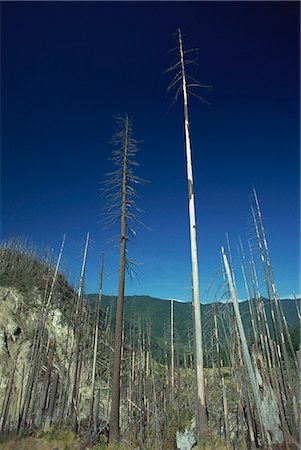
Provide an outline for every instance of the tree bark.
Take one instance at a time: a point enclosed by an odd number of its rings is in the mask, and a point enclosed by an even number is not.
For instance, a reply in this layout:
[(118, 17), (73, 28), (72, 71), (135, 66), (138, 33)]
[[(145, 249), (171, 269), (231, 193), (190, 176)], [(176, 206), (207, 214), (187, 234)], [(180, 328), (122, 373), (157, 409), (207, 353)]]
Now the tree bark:
[(112, 396), (110, 418), (109, 447), (111, 447), (119, 441), (120, 435), (119, 425), (120, 417), (120, 377), (121, 357), (122, 337), (123, 321), (124, 299), (125, 274), (126, 264), (126, 252), (127, 230), (126, 216), (127, 208), (127, 193), (126, 189), (127, 179), (128, 140), (128, 133), (129, 127), (128, 116), (125, 117), (125, 136), (124, 149), (123, 170), (122, 193), (122, 204), (121, 227), (120, 258), (120, 266), (117, 304), (116, 317), (115, 334), (114, 355), (112, 389)]
[(90, 425), (91, 427), (93, 421), (94, 401), (95, 384), (96, 364), (97, 355), (98, 339), (99, 325), (100, 311), (100, 307), (102, 296), (103, 275), (104, 265), (104, 257), (102, 254), (101, 263), (100, 282), (100, 286), (98, 300), (97, 305), (96, 322), (95, 326), (94, 347), (93, 361), (92, 374), (92, 385), (91, 392), (90, 415)]
[(184, 110), (185, 143), (186, 151), (187, 175), (188, 181), (189, 203), (190, 233), (191, 249), (192, 271), (193, 296), (194, 312), (195, 348), (196, 384), (196, 403), (198, 432), (199, 438), (204, 438), (206, 433), (207, 423), (203, 366), (203, 352), (202, 337), (201, 316), (200, 301), (199, 282), (198, 261), (197, 250), (196, 227), (194, 189), (190, 135), (189, 117), (188, 108), (188, 99), (186, 79), (185, 68), (184, 54), (181, 31), (178, 30), (179, 41), (180, 61), (181, 65), (183, 94)]

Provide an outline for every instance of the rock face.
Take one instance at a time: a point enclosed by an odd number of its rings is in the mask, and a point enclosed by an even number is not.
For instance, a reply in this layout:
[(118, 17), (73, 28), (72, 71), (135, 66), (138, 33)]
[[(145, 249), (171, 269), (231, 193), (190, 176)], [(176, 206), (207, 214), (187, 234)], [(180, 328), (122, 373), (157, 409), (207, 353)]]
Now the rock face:
[(29, 349), (31, 345), (31, 328), (30, 324), (31, 320), (26, 315), (22, 314), (22, 307), (24, 299), (17, 289), (9, 287), (0, 287), (0, 361), (1, 359), (0, 376), (1, 381), (0, 388), (0, 396), (4, 399), (4, 393), (11, 375), (16, 357), (17, 357), (17, 362), (15, 378), (15, 384), (20, 386), (22, 375), (22, 367), (26, 365), (29, 355)]
[(180, 450), (191, 450), (196, 443), (196, 440), (194, 435), (192, 431), (188, 431), (186, 428), (185, 432), (177, 432), (176, 435), (176, 439), (177, 449)]
[[(91, 386), (93, 350), (92, 346), (94, 326), (93, 311), (89, 310), (85, 299), (81, 298), (81, 332), (76, 332), (77, 321), (76, 310), (77, 294), (63, 274), (58, 272), (56, 277), (53, 267), (26, 250), (20, 250), (14, 246), (0, 246), (0, 431), (8, 432), (18, 430), (24, 431), (48, 427), (53, 424), (71, 423), (75, 415), (75, 424), (86, 421), (91, 412)], [(110, 360), (111, 350), (105, 334), (99, 332), (99, 355), (101, 355), (101, 364), (96, 361), (97, 377), (94, 391), (99, 393), (98, 406), (102, 405), (102, 411), (107, 410), (108, 374), (107, 364)], [(79, 408), (73, 407), (75, 388)]]
[[(14, 397), (14, 392), (18, 390), (19, 385), (25, 381), (33, 338), (36, 328), (38, 317), (38, 309), (40, 308), (41, 298), (37, 292), (31, 292), (31, 297), (35, 297), (36, 308), (27, 309), (26, 304), (27, 294), (26, 296), (16, 288), (10, 287), (0, 287), (0, 358), (1, 362), (0, 369), (0, 397), (4, 399), (4, 392), (9, 382), (15, 361), (17, 358), (14, 384), (15, 388), (12, 394)], [(49, 317), (47, 323), (47, 331), (50, 339), (56, 343), (58, 359), (58, 364), (63, 363), (65, 350), (64, 345), (68, 332), (68, 325), (64, 324), (61, 311), (56, 308)]]

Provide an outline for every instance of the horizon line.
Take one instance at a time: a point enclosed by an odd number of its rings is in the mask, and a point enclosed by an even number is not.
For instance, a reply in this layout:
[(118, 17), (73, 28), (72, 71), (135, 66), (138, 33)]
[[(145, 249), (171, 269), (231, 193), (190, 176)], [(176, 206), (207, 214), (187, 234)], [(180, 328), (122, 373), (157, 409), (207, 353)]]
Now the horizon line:
[[(174, 301), (178, 303), (192, 303), (192, 300), (185, 300), (181, 299), (169, 298), (155, 297), (148, 294), (134, 294), (132, 295), (126, 295), (123, 297), (149, 297), (157, 300), (168, 301)], [(211, 300), (205, 303), (203, 302), (199, 302), (204, 305), (206, 304), (221, 303), (226, 303), (227, 299), (221, 299), (219, 300)], [(286, 296), (278, 297), (279, 300), (294, 300), (294, 296), (292, 294), (288, 296)], [(117, 299), (117, 295), (111, 294), (103, 294), (103, 296), (112, 297), (116, 297)], [(249, 301), (247, 300), (249, 299), (237, 299), (240, 303)], [(100, 294), (96, 293), (88, 293), (85, 295), (94, 295), (98, 296)], [(299, 295), (296, 295), (296, 300), (300, 300), (301, 298), (301, 294), (297, 294)], [(268, 297), (262, 296), (260, 297), (263, 299), (269, 300)], [(256, 298), (252, 297), (252, 301)]]

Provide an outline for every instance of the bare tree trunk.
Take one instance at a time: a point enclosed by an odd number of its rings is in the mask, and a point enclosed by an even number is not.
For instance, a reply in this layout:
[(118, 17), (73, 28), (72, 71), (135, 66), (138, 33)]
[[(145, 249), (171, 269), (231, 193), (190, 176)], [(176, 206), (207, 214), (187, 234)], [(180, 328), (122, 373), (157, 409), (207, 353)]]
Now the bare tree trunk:
[[(22, 407), (23, 393), (23, 383), (21, 383), (20, 386), (19, 391), (18, 408), (17, 426), (17, 430), (20, 422), (21, 411)], [(25, 362), (23, 362), (22, 368), (21, 379), (24, 380), (25, 370)]]
[(93, 421), (94, 403), (95, 380), (96, 366), (97, 353), (98, 341), (99, 323), (100, 313), (100, 307), (102, 296), (103, 275), (104, 267), (104, 257), (102, 254), (101, 263), (100, 282), (100, 286), (98, 300), (97, 304), (96, 321), (95, 327), (94, 346), (93, 362), (92, 375), (91, 399), (90, 408), (90, 425), (91, 427)]
[(225, 433), (227, 448), (230, 449), (230, 433), (228, 417), (228, 403), (226, 394), (226, 390), (224, 378), (223, 373), (221, 373), (222, 381), (222, 398), (224, 417)]
[(283, 320), (286, 332), (287, 338), (291, 351), (292, 355), (296, 368), (298, 368), (297, 361), (290, 334), (288, 328), (286, 319), (283, 310), (282, 306), (278, 299), (278, 295), (271, 265), (268, 247), (262, 216), (258, 199), (257, 194), (255, 188), (253, 190), (259, 219), (266, 258), (266, 262), (270, 279), (277, 317), (278, 318), (279, 326), (281, 337), (281, 342), (283, 349), (284, 355), (286, 362), (288, 372), (289, 368), (287, 354), (285, 346), (284, 336), (282, 324), (282, 320)]
[(194, 189), (191, 148), (190, 139), (190, 132), (188, 106), (188, 100), (185, 67), (184, 54), (181, 31), (178, 29), (180, 59), (182, 75), (183, 98), (184, 106), (185, 141), (186, 153), (187, 171), (189, 198), (189, 209), (190, 227), (191, 249), (192, 271), (193, 297), (194, 311), (195, 346), (196, 383), (196, 406), (197, 414), (198, 434), (201, 439), (205, 436), (207, 427), (207, 422), (205, 398), (205, 392), (203, 366), (203, 355), (202, 334), (201, 319), (200, 300), (199, 283), (198, 260), (197, 251), (196, 228)]
[(171, 408), (174, 409), (175, 405), (175, 395), (174, 370), (175, 372), (174, 365), (174, 309), (173, 300), (170, 301), (171, 305), (170, 328), (171, 338), (170, 336), (171, 342), (170, 341), (171, 361), (171, 392), (170, 390), (171, 396)]
[(59, 373), (56, 371), (53, 377), (52, 385), (50, 395), (49, 403), (46, 420), (45, 423), (45, 427), (46, 429), (50, 427), (52, 423), (54, 410), (57, 392), (58, 385), (59, 381)]
[(43, 348), (45, 329), (49, 306), (52, 299), (54, 289), (63, 252), (66, 236), (64, 234), (61, 246), (60, 251), (55, 269), (49, 294), (47, 299), (45, 295), (45, 302), (42, 307), (40, 318), (35, 335), (31, 357), (31, 363), (30, 361), (29, 371), (22, 409), (20, 413), (20, 418), (18, 426), (18, 433), (22, 433), (25, 429), (27, 425), (27, 419), (30, 406), (40, 372), (41, 356)]
[[(281, 437), (276, 429), (270, 429), (273, 427), (268, 427), (265, 417), (264, 404), (262, 400), (261, 401), (259, 386), (257, 382), (254, 369), (247, 344), (246, 338), (240, 314), (237, 296), (233, 283), (227, 258), (222, 246), (222, 253), (224, 264), (232, 299), (237, 322), (245, 362), (257, 410), (259, 419), (260, 426), (262, 431), (262, 439), (269, 447), (272, 443), (272, 438), (275, 431), (275, 438), (277, 435), (277, 444), (283, 442), (283, 434), (281, 439)], [(270, 401), (269, 405), (272, 407), (272, 403)]]
[(180, 357), (180, 345), (179, 338), (177, 338), (177, 414), (179, 415), (180, 412), (182, 407), (182, 400), (181, 391), (182, 393), (181, 384), (181, 376)]
[[(224, 387), (222, 383), (223, 382), (221, 366), (220, 350), (219, 343), (219, 337), (217, 319), (216, 310), (216, 306), (214, 303), (212, 306), (213, 311), (214, 323), (215, 336), (216, 346), (217, 361), (218, 369), (218, 378), (219, 388), (221, 392), (221, 405), (222, 407), (220, 412), (219, 413), (220, 419), (222, 418), (223, 402), (224, 396), (223, 390), (222, 390)], [(221, 423), (219, 423), (219, 429), (221, 429)]]
[(254, 309), (252, 302), (252, 299), (250, 285), (248, 279), (246, 268), (246, 263), (244, 251), (243, 246), (241, 240), (240, 240), (241, 256), (242, 261), (241, 268), (243, 275), (245, 285), (246, 293), (247, 291), (249, 309), (250, 313), (251, 322), (255, 340), (255, 344), (257, 348), (259, 340), (258, 337), (258, 332), (255, 314)]
[(84, 281), (86, 262), (88, 247), (89, 243), (90, 233), (88, 232), (86, 236), (86, 240), (84, 250), (81, 272), (79, 287), (77, 297), (75, 317), (75, 321), (74, 336), (75, 336), (73, 342), (75, 347), (74, 350), (75, 356), (74, 367), (74, 371), (72, 385), (71, 411), (70, 413), (71, 427), (75, 432), (77, 429), (78, 403), (79, 383), (80, 371), (81, 349), (82, 325), (82, 317), (81, 317), (83, 310), (82, 293), (84, 285)]
[(122, 337), (123, 321), (124, 299), (125, 276), (126, 260), (127, 222), (126, 224), (127, 202), (127, 191), (126, 187), (127, 183), (127, 170), (128, 148), (128, 116), (126, 116), (125, 123), (125, 134), (124, 151), (123, 170), (122, 193), (122, 204), (121, 227), (120, 258), (119, 284), (118, 291), (115, 332), (114, 357), (113, 369), (112, 392), (112, 396), (110, 418), (110, 422), (109, 445), (112, 447), (115, 443), (119, 441), (120, 435), (119, 425), (120, 417), (120, 377), (121, 357)]
[(42, 424), (42, 418), (45, 412), (46, 408), (47, 401), (49, 388), (51, 379), (51, 373), (53, 365), (54, 346), (52, 346), (52, 347), (48, 354), (47, 359), (47, 367), (44, 378), (44, 383), (40, 397), (40, 411), (38, 411), (38, 416), (36, 422), (39, 428)]
[(301, 321), (301, 316), (300, 311), (297, 300), (296, 296), (295, 291), (293, 291), (294, 299), (297, 313), (299, 321)]
[[(255, 190), (254, 193), (257, 206), (257, 211), (264, 243), (263, 246), (254, 209), (252, 206), (251, 208), (258, 244), (261, 254), (261, 259), (267, 291), (270, 303), (271, 314), (275, 341), (270, 341), (272, 348), (275, 343), (275, 348), (274, 353), (279, 365), (281, 375), (279, 380), (282, 385), (281, 391), (285, 392), (285, 397), (283, 406), (286, 411), (287, 423), (289, 423), (290, 410), (293, 411), (294, 424), (290, 424), (290, 431), (297, 438), (298, 431), (297, 430), (299, 424), (298, 421), (298, 415), (294, 406), (296, 403), (295, 393), (293, 389), (293, 385), (288, 357), (283, 334), (282, 325), (278, 304), (276, 287), (272, 275), (264, 229), (258, 201)], [(279, 339), (277, 327), (277, 323), (275, 315), (275, 310), (276, 312), (281, 337), (279, 344)], [(272, 279), (272, 294), (270, 288), (270, 283)], [(271, 347), (271, 352), (273, 357), (273, 350)], [(265, 316), (265, 310), (263, 307), (263, 312)], [(284, 362), (282, 359), (282, 353), (284, 357)], [(275, 379), (278, 382), (276, 374)], [(282, 427), (285, 429), (286, 425)]]

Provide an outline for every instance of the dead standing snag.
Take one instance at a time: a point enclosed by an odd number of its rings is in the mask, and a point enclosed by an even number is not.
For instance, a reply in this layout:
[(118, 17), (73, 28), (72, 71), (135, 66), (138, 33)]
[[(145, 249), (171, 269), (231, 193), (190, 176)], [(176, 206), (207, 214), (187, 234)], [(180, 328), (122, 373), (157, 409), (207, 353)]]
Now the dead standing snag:
[(136, 185), (143, 181), (134, 174), (134, 169), (138, 164), (135, 159), (137, 151), (137, 142), (132, 135), (132, 126), (127, 114), (125, 117), (117, 117), (118, 129), (113, 138), (112, 143), (118, 147), (113, 152), (113, 157), (111, 158), (117, 169), (107, 175), (107, 180), (104, 182), (107, 199), (108, 199), (106, 221), (110, 225), (120, 223), (120, 234), (118, 238), (120, 245), (120, 263), (118, 292), (116, 318), (113, 371), (109, 442), (110, 447), (119, 441), (120, 433), (119, 420), (120, 422), (120, 378), (124, 303), (125, 272), (126, 268), (131, 275), (134, 271), (132, 266), (133, 261), (127, 258), (127, 244), (130, 238), (136, 236), (136, 232), (132, 227), (132, 223), (140, 223), (136, 216), (136, 211), (140, 212), (136, 205), (136, 200), (139, 196), (135, 189)]

